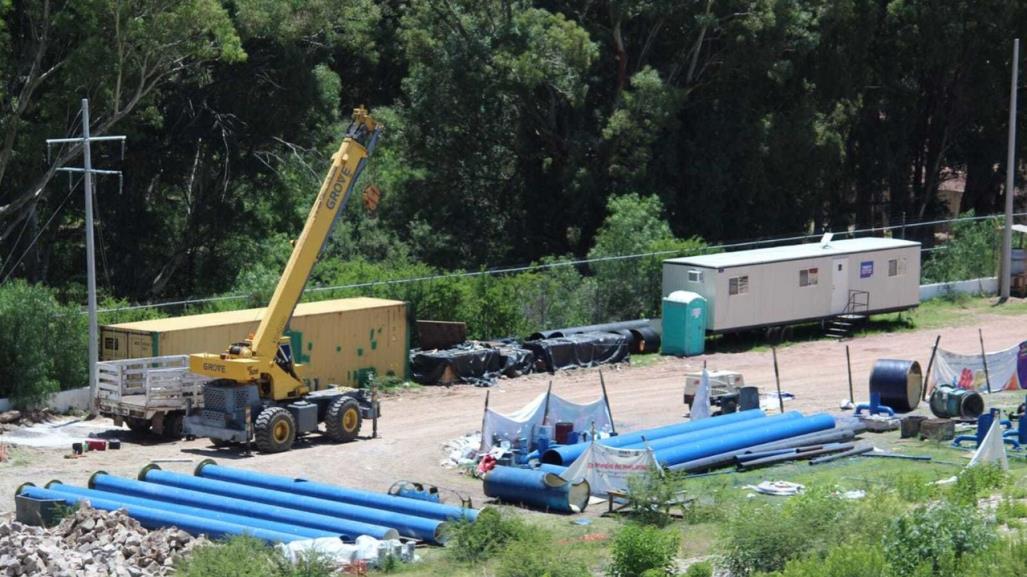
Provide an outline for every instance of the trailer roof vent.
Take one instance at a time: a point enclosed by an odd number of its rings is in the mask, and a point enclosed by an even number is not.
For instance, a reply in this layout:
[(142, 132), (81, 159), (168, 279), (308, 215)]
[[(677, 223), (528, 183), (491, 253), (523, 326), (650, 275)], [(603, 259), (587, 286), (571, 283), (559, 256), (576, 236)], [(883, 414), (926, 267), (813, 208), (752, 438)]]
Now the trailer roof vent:
[(833, 233), (827, 232), (822, 236), (820, 244), (823, 249), (827, 249), (831, 247), (830, 243), (833, 237)]

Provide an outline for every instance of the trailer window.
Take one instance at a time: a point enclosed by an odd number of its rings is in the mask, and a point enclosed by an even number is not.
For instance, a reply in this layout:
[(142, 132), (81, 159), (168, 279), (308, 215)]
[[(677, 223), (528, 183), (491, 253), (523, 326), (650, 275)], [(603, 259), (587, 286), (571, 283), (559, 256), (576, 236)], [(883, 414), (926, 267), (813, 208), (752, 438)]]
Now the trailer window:
[(748, 275), (729, 278), (729, 295), (733, 295), (748, 294)]
[(693, 283), (703, 283), (703, 275), (702, 271), (698, 270), (688, 270), (688, 282)]
[(814, 286), (818, 284), (818, 268), (812, 268), (808, 269), (801, 269), (799, 275), (799, 283), (800, 287)]
[(905, 273), (905, 259), (891, 259), (888, 264), (889, 268), (888, 276), (893, 277), (901, 275)]

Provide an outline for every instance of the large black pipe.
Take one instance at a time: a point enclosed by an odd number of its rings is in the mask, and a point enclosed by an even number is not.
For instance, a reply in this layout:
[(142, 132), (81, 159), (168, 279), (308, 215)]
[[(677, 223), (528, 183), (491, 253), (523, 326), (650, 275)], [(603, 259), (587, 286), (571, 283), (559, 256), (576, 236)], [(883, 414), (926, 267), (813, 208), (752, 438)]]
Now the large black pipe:
[(629, 329), (634, 338), (634, 346), (631, 351), (634, 353), (659, 353), (661, 342), (661, 337), (659, 333), (650, 326)]
[(879, 359), (874, 364), (869, 381), (869, 389), (871, 394), (878, 393), (880, 397), (880, 403), (892, 409), (898, 413), (907, 413), (915, 410), (922, 396), (923, 380), (921, 368), (918, 362), (906, 360), (886, 359)]
[(833, 444), (796, 453), (769, 456), (762, 458), (743, 462), (738, 464), (739, 471), (745, 471), (781, 463), (797, 460), (803, 460), (838, 452), (851, 450), (855, 445), (850, 444)]
[(526, 340), (535, 340), (560, 337), (575, 334), (594, 332), (616, 332), (627, 329), (628, 330), (650, 327), (650, 321), (646, 319), (635, 320), (609, 323), (554, 329), (539, 331), (531, 334)]

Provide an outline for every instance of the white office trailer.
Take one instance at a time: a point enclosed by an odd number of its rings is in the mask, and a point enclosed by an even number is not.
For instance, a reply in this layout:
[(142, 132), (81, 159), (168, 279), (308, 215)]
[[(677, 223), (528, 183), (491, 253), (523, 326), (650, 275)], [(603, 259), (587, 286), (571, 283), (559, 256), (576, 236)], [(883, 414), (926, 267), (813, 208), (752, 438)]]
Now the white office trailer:
[(706, 330), (715, 333), (728, 332), (754, 328), (779, 326), (826, 319), (845, 314), (865, 315), (906, 310), (919, 306), (920, 263), (920, 243), (888, 238), (862, 238), (833, 241), (827, 234), (820, 242), (671, 259), (663, 261), (662, 296), (681, 290), (697, 293), (707, 300)]

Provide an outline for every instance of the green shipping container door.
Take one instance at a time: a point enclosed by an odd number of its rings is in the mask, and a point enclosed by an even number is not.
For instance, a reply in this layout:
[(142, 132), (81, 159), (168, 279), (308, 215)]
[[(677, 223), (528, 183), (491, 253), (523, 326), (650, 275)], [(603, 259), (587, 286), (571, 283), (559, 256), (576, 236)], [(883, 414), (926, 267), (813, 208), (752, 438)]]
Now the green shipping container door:
[(705, 298), (696, 293), (688, 291), (675, 291), (662, 300), (662, 320), (663, 330), (661, 351), (664, 355), (687, 356), (698, 355), (704, 353), (706, 327), (707, 303)]

